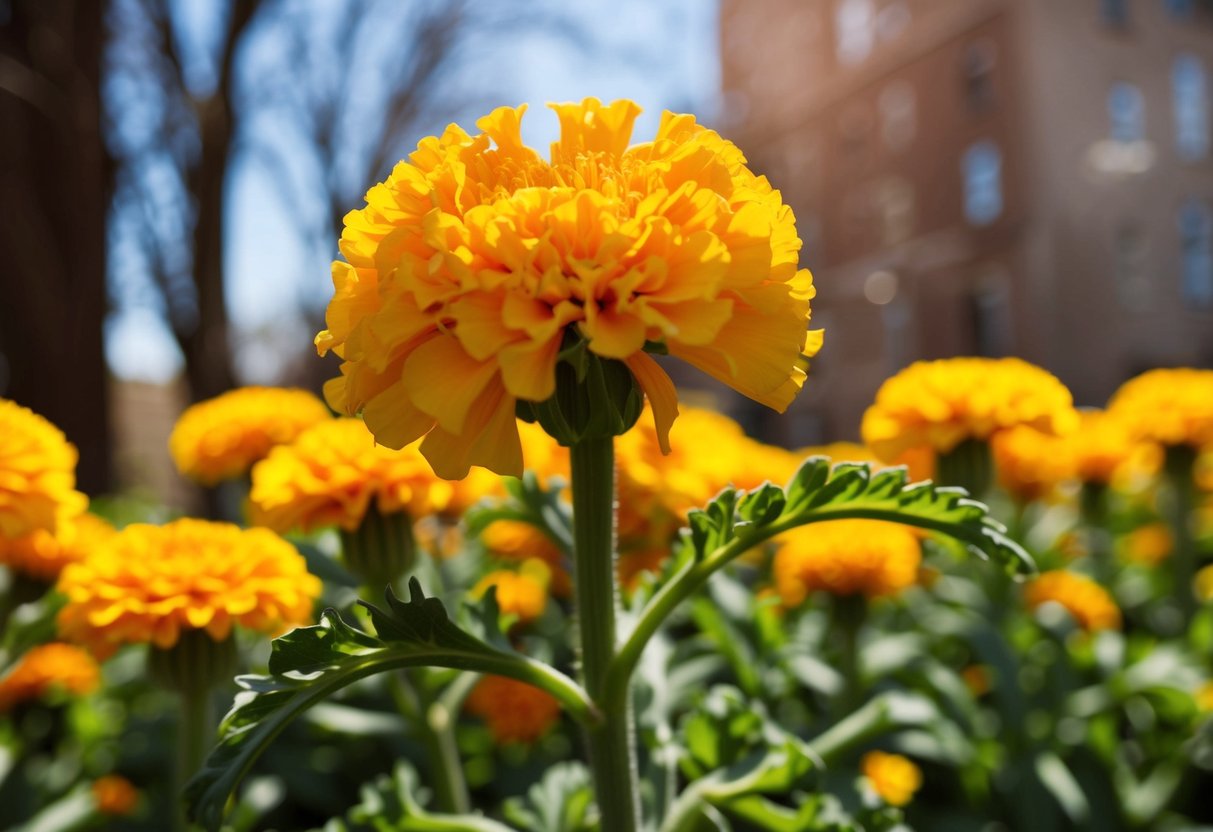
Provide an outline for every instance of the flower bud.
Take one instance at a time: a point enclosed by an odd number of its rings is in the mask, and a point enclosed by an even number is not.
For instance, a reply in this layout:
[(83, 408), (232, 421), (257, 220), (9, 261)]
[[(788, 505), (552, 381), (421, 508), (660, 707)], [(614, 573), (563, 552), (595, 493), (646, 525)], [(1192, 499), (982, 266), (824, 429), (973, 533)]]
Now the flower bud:
[(636, 423), (643, 409), (643, 393), (628, 367), (622, 361), (600, 357), (586, 349), (584, 341), (579, 341), (564, 351), (556, 369), (556, 391), (549, 399), (538, 403), (519, 403), (519, 416), (527, 421), (535, 421), (563, 446), (569, 447), (584, 439), (613, 437), (625, 433)]
[(341, 531), (342, 554), (346, 567), (366, 585), (378, 594), (386, 586), (394, 583), (413, 568), (416, 561), (416, 548), (410, 515), (403, 511), (383, 513), (376, 504), (371, 504), (357, 529), (353, 532)]

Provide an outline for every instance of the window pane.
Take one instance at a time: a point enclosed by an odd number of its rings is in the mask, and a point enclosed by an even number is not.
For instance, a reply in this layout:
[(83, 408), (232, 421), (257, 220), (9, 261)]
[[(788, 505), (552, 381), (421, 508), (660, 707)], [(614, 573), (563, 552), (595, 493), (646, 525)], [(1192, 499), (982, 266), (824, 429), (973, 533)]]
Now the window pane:
[(1204, 307), (1213, 306), (1213, 214), (1206, 203), (1196, 200), (1188, 200), (1181, 209), (1179, 217), (1179, 228), (1181, 240), (1182, 274), (1181, 294), (1184, 300), (1193, 306)]
[(1112, 139), (1119, 142), (1135, 142), (1143, 140), (1145, 136), (1145, 118), (1144, 101), (1139, 89), (1131, 83), (1117, 82), (1112, 87), (1108, 96), (1108, 106)]
[(1209, 97), (1206, 71), (1201, 61), (1193, 55), (1181, 55), (1174, 62), (1172, 75), (1173, 97), (1177, 150), (1182, 159), (1190, 161), (1204, 158), (1209, 152)]
[(970, 146), (962, 158), (962, 171), (964, 183), (964, 210), (966, 218), (974, 225), (986, 225), (995, 221), (1001, 214), (1003, 203), (1001, 187), (1001, 154), (997, 146), (991, 141), (985, 140)]

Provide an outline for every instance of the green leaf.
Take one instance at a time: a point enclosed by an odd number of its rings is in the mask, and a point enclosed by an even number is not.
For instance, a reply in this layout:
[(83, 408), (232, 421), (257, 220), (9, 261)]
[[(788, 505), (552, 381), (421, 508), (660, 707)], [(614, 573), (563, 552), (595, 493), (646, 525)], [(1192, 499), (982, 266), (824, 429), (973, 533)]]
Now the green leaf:
[(597, 827), (598, 818), (594, 803), (590, 773), (582, 763), (558, 763), (546, 771), (541, 781), (530, 788), (524, 798), (512, 798), (504, 804), (504, 816), (512, 823), (529, 832), (589, 832)]
[(568, 554), (572, 552), (572, 520), (571, 507), (560, 498), (561, 488), (557, 485), (541, 482), (534, 472), (527, 471), (520, 480), (506, 476), (502, 481), (510, 498), (502, 503), (480, 505), (469, 510), (464, 517), (464, 523), (469, 533), (474, 536), (478, 535), (489, 525), (498, 520), (511, 520), (529, 523), (547, 535)]
[(425, 597), (417, 580), (410, 580), (410, 601), (402, 602), (388, 589), (386, 610), (366, 604), (378, 636), (350, 627), (335, 610), (325, 610), (319, 625), (294, 630), (273, 642), (268, 675), (242, 676), (236, 681), (243, 689), (220, 727), (220, 740), (201, 770), (187, 786), (186, 795), (192, 818), (209, 830), (218, 830), (227, 799), (264, 749), (295, 717), (348, 685), (372, 675), (418, 666), (444, 667), (508, 676), (544, 689), (555, 696), (576, 719), (591, 720), (596, 712), (586, 693), (573, 681), (553, 668), (509, 649), (496, 626), (485, 619), (496, 617), (496, 601), (489, 596), (478, 611), (485, 638), (470, 634), (452, 622), (440, 600)]

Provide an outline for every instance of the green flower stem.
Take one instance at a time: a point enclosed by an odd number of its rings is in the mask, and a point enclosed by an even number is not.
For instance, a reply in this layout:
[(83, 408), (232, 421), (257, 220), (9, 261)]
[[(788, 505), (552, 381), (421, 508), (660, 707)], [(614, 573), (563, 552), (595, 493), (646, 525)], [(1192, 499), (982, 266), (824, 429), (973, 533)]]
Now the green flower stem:
[(843, 679), (843, 687), (834, 704), (837, 715), (841, 717), (855, 710), (862, 703), (863, 693), (859, 656), (859, 636), (866, 618), (867, 602), (861, 594), (855, 596), (834, 598), (831, 610), (833, 628), (838, 637), (839, 657), (839, 670)]
[(208, 686), (199, 686), (194, 688), (182, 687), (179, 691), (181, 706), (178, 734), (178, 749), (173, 796), (177, 804), (177, 817), (180, 830), (189, 830), (190, 826), (185, 816), (185, 806), (181, 799), (186, 784), (195, 773), (201, 769), (209, 750), (215, 739), (217, 728), (217, 713), (212, 701), (212, 688)]
[(422, 738), (435, 780), (435, 793), (441, 811), (458, 814), (465, 814), (471, 811), (471, 803), (463, 767), (454, 734), (455, 717), (440, 700), (426, 700), (421, 722)]
[(1114, 573), (1114, 566), (1111, 548), (1111, 541), (1106, 525), (1107, 485), (1097, 482), (1084, 482), (1081, 487), (1080, 496), (1080, 508), (1083, 527), (1094, 576), (1103, 586), (1110, 586)]
[(1171, 523), (1175, 539), (1173, 561), (1173, 597), (1182, 617), (1182, 632), (1186, 632), (1194, 614), (1197, 610), (1194, 582), (1197, 569), (1197, 555), (1192, 526), (1192, 516), (1195, 503), (1195, 485), (1193, 479), (1193, 469), (1196, 455), (1192, 449), (1185, 445), (1167, 447), (1165, 458), (1165, 468), (1172, 487)]
[(823, 733), (808, 743), (811, 750), (827, 767), (837, 762), (854, 749), (900, 726), (886, 697), (879, 697), (872, 700), (846, 718), (837, 722)]
[(580, 637), (582, 681), (591, 699), (600, 703), (603, 719), (587, 728), (589, 760), (604, 832), (633, 832), (639, 827), (638, 778), (631, 723), (631, 706), (627, 678), (609, 706), (602, 698), (608, 681), (608, 671), (615, 657), (617, 593), (615, 570), (615, 499), (613, 438), (590, 437), (574, 443), (570, 450), (573, 510), (574, 553), (577, 615)]
[(959, 486), (965, 488), (972, 497), (980, 500), (988, 491), (993, 478), (993, 465), (987, 441), (976, 439), (966, 439), (949, 452), (938, 457), (935, 480), (944, 486)]

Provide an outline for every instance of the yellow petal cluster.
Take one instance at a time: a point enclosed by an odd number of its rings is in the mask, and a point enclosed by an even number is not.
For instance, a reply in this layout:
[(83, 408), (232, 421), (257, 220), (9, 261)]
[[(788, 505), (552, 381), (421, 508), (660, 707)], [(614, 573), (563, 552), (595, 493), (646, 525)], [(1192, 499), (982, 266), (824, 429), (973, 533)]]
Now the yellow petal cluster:
[(547, 566), (551, 574), (551, 589), (553, 594), (559, 597), (567, 597), (572, 590), (571, 578), (565, 565), (566, 557), (560, 546), (541, 530), (531, 523), (516, 520), (502, 519), (493, 522), (482, 531), (480, 540), (490, 554), (499, 559), (518, 563), (537, 558)]
[(531, 685), (501, 676), (485, 675), (476, 685), (465, 701), (465, 709), (485, 721), (494, 740), (498, 743), (533, 743), (547, 733), (558, 721), (560, 714), (560, 703), (547, 692)]
[(1197, 449), (1213, 444), (1213, 370), (1185, 368), (1151, 370), (1132, 379), (1121, 386), (1111, 399), (1108, 410), (1126, 423), (1135, 437), (1167, 446), (1186, 445)]
[(256, 462), (266, 456), (272, 447), (292, 441), (307, 427), (330, 418), (330, 412), (321, 401), (308, 391), (297, 389), (243, 387), (188, 407), (179, 418), (170, 436), (169, 450), (180, 473), (208, 486), (242, 475)]
[(991, 455), (995, 465), (999, 484), (1019, 502), (1029, 502), (1049, 497), (1061, 485), (1074, 477), (1073, 457), (1069, 454), (1066, 439), (1041, 432), (1025, 424), (995, 433), (990, 442)]
[(1161, 465), (1161, 455), (1156, 444), (1138, 439), (1127, 420), (1111, 411), (1083, 409), (1079, 411), (1080, 420), (1078, 429), (1066, 438), (1067, 451), (1072, 458), (1077, 478), (1083, 482), (1110, 485), (1129, 485), (1135, 479), (1146, 479), (1154, 475)]
[(0, 563), (15, 571), (40, 581), (53, 583), (67, 564), (82, 560), (116, 533), (113, 526), (100, 517), (86, 512), (72, 517), (59, 525), (54, 533), (41, 530), (13, 539), (0, 537)]
[(233, 625), (271, 634), (311, 620), (313, 601), (320, 595), (321, 581), (307, 572), (305, 561), (293, 546), (265, 528), (244, 530), (232, 524), (183, 519), (160, 526), (137, 524), (127, 526), (84, 561), (68, 565), (60, 576), (59, 589), (68, 599), (57, 620), (63, 637), (87, 646), (98, 656), (104, 658), (124, 644), (149, 642), (162, 650), (174, 646), (183, 630), (204, 630), (216, 641), (228, 638)]
[(1171, 555), (1174, 545), (1174, 540), (1171, 530), (1165, 523), (1156, 522), (1143, 525), (1130, 532), (1117, 541), (1118, 549), (1125, 560), (1147, 566), (1155, 566), (1167, 559)]
[(10, 400), (0, 399), (0, 538), (19, 538), (39, 530), (54, 532), (59, 522), (84, 510), (88, 500), (75, 489), (75, 469), (78, 458), (77, 451), (60, 430), (44, 418)]
[(907, 805), (923, 783), (920, 769), (905, 756), (878, 751), (871, 751), (864, 755), (861, 762), (861, 772), (873, 789), (887, 804), (898, 807)]
[(86, 695), (96, 690), (100, 683), (100, 672), (96, 662), (88, 653), (72, 645), (60, 643), (51, 643), (32, 648), (20, 658), (13, 668), (0, 679), (0, 711), (8, 710), (17, 704), (40, 699), (51, 693), (62, 692), (77, 696)]
[(1119, 628), (1121, 624), (1121, 613), (1111, 595), (1099, 584), (1087, 576), (1064, 570), (1054, 570), (1043, 573), (1028, 583), (1024, 592), (1025, 601), (1028, 607), (1034, 610), (1045, 604), (1053, 603), (1065, 608), (1081, 628), (1088, 631)]
[(451, 124), (441, 136), (428, 138), (366, 195), (366, 207), (348, 213), (339, 247), (345, 259), (333, 264), (334, 294), (316, 348), (342, 357), (341, 376), (327, 384), (324, 393), (336, 410), (362, 415), (380, 443), (399, 448), (423, 436), (421, 449), (440, 475), (458, 480), (473, 464), (516, 476), (524, 468), (515, 417), (515, 401), (544, 401), (554, 393), (557, 356), (567, 331), (579, 336), (597, 356), (624, 361), (649, 399), (663, 440), (677, 413), (677, 395), (667, 374), (644, 350), (654, 343), (764, 405), (783, 411), (805, 382), (805, 360), (820, 344), (820, 334), (807, 332), (813, 280), (797, 263), (800, 246), (792, 213), (766, 179), (750, 172), (739, 149), (689, 116), (665, 112), (653, 141), (629, 147), (637, 104), (590, 100), (554, 106), (562, 131), (547, 160), (523, 143), (519, 127), (526, 108), (499, 108), (477, 122), (477, 135)]
[(91, 793), (98, 813), (113, 817), (124, 817), (132, 814), (138, 804), (139, 792), (130, 781), (119, 775), (110, 774), (97, 779), (91, 785)]
[(803, 526), (785, 533), (775, 540), (778, 546), (772, 566), (775, 587), (784, 605), (789, 608), (802, 604), (811, 593), (821, 590), (837, 596), (862, 595), (869, 598), (894, 595), (916, 582), (921, 558), (920, 544), (915, 534), (905, 527), (881, 521), (856, 519), (831, 521)]
[(987, 440), (994, 432), (1024, 424), (1047, 434), (1065, 435), (1078, 425), (1070, 391), (1049, 372), (1016, 358), (957, 358), (916, 362), (883, 382), (873, 403), (864, 414), (861, 429), (863, 440), (881, 460), (892, 463), (909, 450), (924, 449), (943, 455), (967, 439)]
[(551, 569), (539, 558), (530, 558), (523, 561), (517, 570), (495, 570), (482, 577), (470, 591), (471, 598), (477, 599), (483, 596), (491, 586), (495, 588), (498, 607), (502, 616), (516, 616), (518, 624), (524, 625), (533, 621), (543, 614), (547, 602), (549, 585), (551, 581)]

